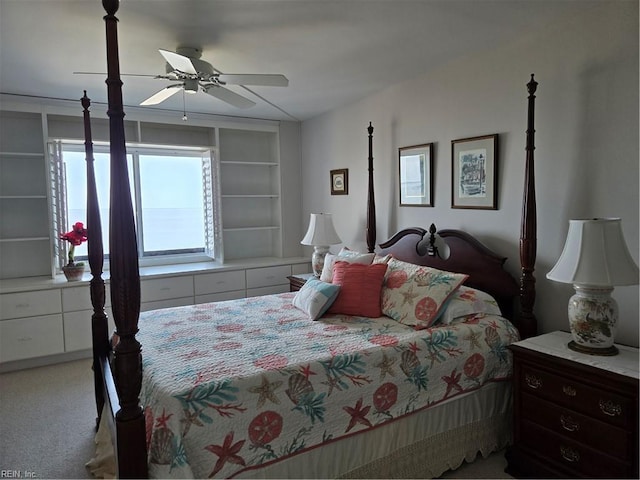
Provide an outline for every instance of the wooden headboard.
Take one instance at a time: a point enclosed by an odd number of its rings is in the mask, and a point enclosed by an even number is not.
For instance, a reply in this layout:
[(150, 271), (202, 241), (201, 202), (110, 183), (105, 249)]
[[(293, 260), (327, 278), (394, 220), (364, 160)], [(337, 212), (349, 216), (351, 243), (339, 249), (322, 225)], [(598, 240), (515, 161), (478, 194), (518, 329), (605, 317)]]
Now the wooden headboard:
[(433, 236), (436, 231), (436, 227), (433, 223), (429, 231), (421, 228), (411, 228), (402, 230), (396, 234), (389, 240), (380, 244), (379, 254), (393, 253), (394, 258), (415, 264), (428, 266), (442, 270), (470, 275), (464, 285), (482, 290), (490, 294), (498, 301), (503, 315), (511, 320), (518, 328), (518, 319), (515, 315), (515, 303), (519, 290), (516, 280), (503, 268), (507, 258), (499, 255), (489, 249), (468, 233), (458, 230), (441, 230), (436, 233), (445, 241), (450, 250), (447, 258), (442, 258), (439, 253), (434, 249)]

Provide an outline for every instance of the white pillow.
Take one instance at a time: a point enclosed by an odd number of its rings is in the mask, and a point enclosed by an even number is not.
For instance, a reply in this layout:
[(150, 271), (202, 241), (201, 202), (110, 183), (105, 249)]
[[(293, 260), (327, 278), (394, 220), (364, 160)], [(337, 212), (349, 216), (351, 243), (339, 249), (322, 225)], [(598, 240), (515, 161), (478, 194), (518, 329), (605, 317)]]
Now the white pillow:
[(336, 255), (328, 253), (325, 257), (323, 269), (320, 278), (321, 281), (331, 283), (333, 278), (333, 268), (335, 261), (339, 260), (351, 263), (369, 265), (373, 262), (376, 253), (367, 253), (365, 254), (347, 249), (346, 247), (343, 247), (340, 252)]

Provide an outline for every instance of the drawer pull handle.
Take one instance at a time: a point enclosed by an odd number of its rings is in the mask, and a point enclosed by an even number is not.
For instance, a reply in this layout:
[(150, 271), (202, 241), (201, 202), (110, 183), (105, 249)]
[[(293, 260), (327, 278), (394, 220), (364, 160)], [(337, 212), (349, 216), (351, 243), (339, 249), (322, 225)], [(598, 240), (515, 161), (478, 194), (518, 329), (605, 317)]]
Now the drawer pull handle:
[(538, 389), (542, 386), (542, 382), (540, 378), (534, 375), (530, 374), (526, 374), (525, 377), (525, 381), (527, 385), (528, 386), (533, 389)]
[(560, 417), (560, 421), (563, 428), (566, 430), (571, 432), (578, 431), (580, 427), (579, 423), (572, 419), (572, 417), (562, 414)]
[(569, 447), (565, 447), (561, 446), (560, 448), (561, 456), (566, 460), (573, 463), (577, 462), (580, 460), (580, 456), (579, 452)]
[(19, 303), (21, 304), (16, 304), (16, 308), (27, 308), (31, 305), (28, 303)]
[(599, 402), (600, 409), (603, 413), (609, 416), (620, 416), (622, 412), (622, 408), (620, 404), (615, 403), (610, 400), (605, 402), (602, 398)]
[(567, 385), (564, 385), (562, 388), (564, 394), (571, 397), (575, 397), (577, 393), (575, 389), (571, 386)]

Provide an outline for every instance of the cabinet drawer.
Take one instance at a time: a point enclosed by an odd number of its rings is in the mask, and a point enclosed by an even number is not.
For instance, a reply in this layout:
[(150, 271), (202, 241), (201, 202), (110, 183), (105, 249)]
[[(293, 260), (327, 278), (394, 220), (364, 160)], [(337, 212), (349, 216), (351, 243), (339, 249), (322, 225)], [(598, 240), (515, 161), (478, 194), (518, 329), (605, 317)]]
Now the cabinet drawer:
[(64, 349), (62, 314), (55, 314), (0, 322), (0, 361), (4, 362), (48, 355), (63, 353)]
[[(62, 289), (62, 304), (64, 313), (65, 312), (87, 310), (93, 310), (93, 307), (91, 303), (90, 292), (90, 287), (88, 284), (80, 287), (71, 287)], [(109, 285), (105, 285), (105, 307), (111, 306), (110, 289)]]
[(191, 305), (193, 304), (194, 298), (192, 297), (185, 297), (181, 298), (175, 298), (143, 303), (141, 305), (141, 312), (166, 308)]
[(238, 290), (226, 292), (201, 295), (196, 295), (195, 300), (195, 304), (199, 304), (217, 302), (237, 299), (246, 297), (244, 288), (243, 290)]
[[(92, 323), (91, 319), (93, 312), (92, 310), (80, 311), (65, 313), (63, 317), (65, 350), (67, 352), (88, 349), (92, 348)], [(115, 330), (115, 326), (111, 309), (107, 307), (106, 312), (108, 320), (108, 330), (107, 330), (109, 337)]]
[[(560, 435), (528, 421), (522, 421), (523, 443), (545, 462), (553, 463), (570, 472), (578, 472), (581, 476), (595, 478), (619, 478), (628, 477), (631, 473), (631, 465), (609, 456), (589, 447)], [(570, 476), (575, 478), (575, 473)]]
[(246, 271), (247, 288), (254, 288), (278, 285), (284, 284), (288, 285), (289, 283), (287, 277), (291, 275), (291, 265), (285, 265), (283, 266), (279, 266), (250, 269)]
[(605, 423), (530, 395), (523, 393), (522, 398), (522, 413), (523, 419), (532, 421), (546, 428), (566, 437), (597, 449), (602, 452), (618, 457), (622, 460), (628, 460), (632, 458), (632, 434), (628, 431)]
[(572, 378), (554, 374), (525, 364), (522, 369), (522, 374), (520, 380), (523, 392), (535, 392), (535, 395), (540, 396), (576, 411), (578, 411), (610, 424), (628, 428), (634, 418), (634, 402), (632, 398), (619, 395), (587, 385)]
[(247, 297), (251, 297), (267, 295), (283, 293), (291, 291), (288, 284), (286, 285), (280, 285), (263, 287), (250, 289), (247, 289)]
[(216, 293), (227, 292), (237, 290), (243, 290), (246, 288), (244, 271), (240, 270), (236, 271), (229, 271), (198, 275), (195, 276), (195, 295), (201, 295)]
[(148, 302), (162, 301), (168, 299), (186, 297), (192, 297), (192, 301), (194, 296), (193, 285), (193, 276), (184, 276), (182, 277), (173, 277), (144, 280), (141, 283), (141, 302)]
[(50, 290), (45, 290), (6, 294), (0, 295), (0, 319), (4, 320), (7, 319), (38, 316), (57, 313), (61, 313), (61, 301), (59, 288)]

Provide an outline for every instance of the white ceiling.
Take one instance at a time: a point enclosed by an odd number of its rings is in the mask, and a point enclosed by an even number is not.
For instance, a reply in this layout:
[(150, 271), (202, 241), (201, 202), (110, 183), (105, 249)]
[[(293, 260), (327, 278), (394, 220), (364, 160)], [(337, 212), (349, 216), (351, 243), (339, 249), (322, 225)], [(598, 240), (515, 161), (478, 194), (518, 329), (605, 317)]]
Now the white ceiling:
[[(415, 77), (456, 58), (495, 47), (530, 31), (571, 16), (594, 2), (586, 0), (209, 0), (122, 0), (117, 15), (119, 19), (120, 67), (122, 73), (149, 74), (164, 73), (165, 63), (157, 48), (174, 51), (180, 46), (200, 47), (203, 51), (202, 58), (223, 73), (280, 73), (288, 76), (289, 87), (249, 87), (258, 97), (241, 87), (230, 87), (257, 102), (256, 106), (241, 111), (203, 93), (186, 96), (186, 111), (269, 119), (304, 120), (357, 100), (395, 83)], [(100, 0), (0, 0), (0, 93), (77, 100), (85, 89), (93, 102), (106, 102), (105, 75), (76, 75), (75, 71), (106, 72), (104, 10)], [(172, 82), (152, 78), (122, 77), (124, 106), (134, 106)], [(178, 94), (156, 108), (183, 111), (183, 96)]]

